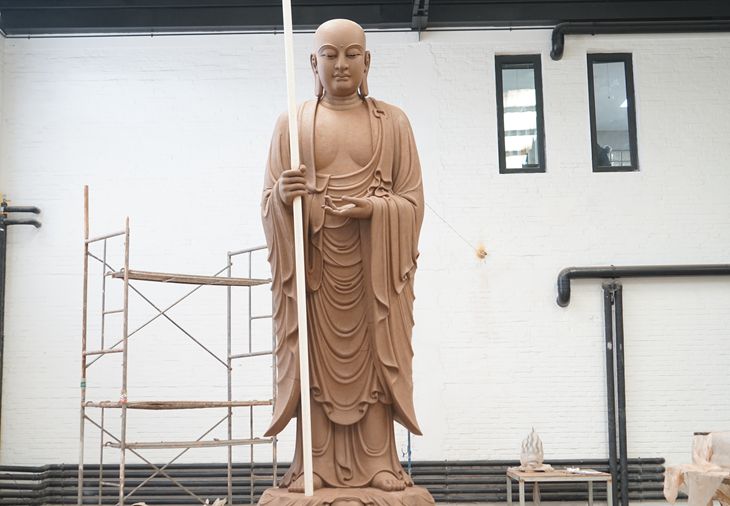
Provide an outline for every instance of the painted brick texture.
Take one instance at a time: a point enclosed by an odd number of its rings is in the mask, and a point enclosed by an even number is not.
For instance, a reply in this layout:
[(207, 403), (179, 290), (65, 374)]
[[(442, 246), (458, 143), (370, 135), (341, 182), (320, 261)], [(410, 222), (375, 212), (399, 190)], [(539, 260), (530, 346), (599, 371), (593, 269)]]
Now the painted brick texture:
[[(520, 442), (533, 425), (543, 438), (547, 458), (606, 457), (607, 451), (602, 299), (599, 281), (575, 282), (569, 308), (555, 305), (555, 277), (566, 265), (726, 263), (730, 239), (730, 164), (728, 160), (730, 35), (568, 37), (563, 61), (549, 60), (549, 31), (499, 31), (462, 33), (377, 33), (368, 38), (373, 57), (371, 95), (402, 107), (411, 119), (421, 157), (428, 206), (421, 240), (414, 335), (416, 404), (425, 437), (414, 439), (414, 459), (516, 459)], [(0, 190), (16, 203), (41, 206), (43, 229), (11, 228), (8, 252), (5, 361), (0, 464), (77, 462), (82, 251), (82, 185), (91, 185), (92, 235), (120, 229), (127, 214), (132, 223), (131, 264), (137, 269), (210, 274), (224, 266), (226, 251), (264, 243), (259, 216), (260, 192), (271, 130), (285, 103), (282, 37), (270, 35), (5, 40), (3, 52)], [(688, 461), (692, 431), (729, 428), (730, 280), (698, 279), (628, 280), (624, 282), (629, 456), (665, 456), (669, 462)], [(547, 174), (498, 174), (494, 54), (542, 54), (545, 112)], [(635, 173), (591, 173), (586, 52), (632, 52), (634, 62), (640, 171)], [(225, 397), (225, 370), (161, 318), (131, 340), (130, 398), (204, 399)], [(222, 355), (225, 350), (225, 292), (206, 287), (171, 312), (193, 334)], [(130, 415), (130, 439), (195, 439), (225, 413), (179, 412), (164, 418), (159, 413)], [(265, 396), (271, 370), (263, 361), (237, 367), (233, 378), (240, 396)], [(108, 356), (90, 372), (91, 398), (118, 398), (119, 359)], [(297, 35), (297, 90), (301, 101), (313, 94), (308, 61), (312, 35)], [(146, 285), (145, 292), (164, 308), (186, 289)], [(183, 461), (223, 461), (224, 449), (191, 451)], [(245, 293), (237, 294), (236, 336), (244, 336)], [(155, 313), (135, 300), (131, 329)], [(482, 262), (441, 217), (472, 245), (484, 244), (490, 255)], [(256, 327), (256, 346), (265, 347), (270, 330), (263, 323)], [(292, 430), (281, 439), (280, 458), (290, 459)], [(256, 311), (267, 311), (268, 291), (256, 293)], [(99, 302), (97, 269), (89, 299), (96, 312)], [(244, 438), (249, 422), (242, 412), (234, 433)], [(257, 414), (257, 432), (268, 422), (265, 409)], [(259, 257), (254, 267), (265, 276), (266, 264)], [(110, 248), (111, 261), (120, 262), (119, 250)], [(235, 458), (246, 461), (248, 449), (239, 449)], [(112, 412), (107, 418), (113, 429), (119, 418)], [(156, 452), (153, 459), (160, 462), (170, 453)], [(208, 437), (223, 437), (220, 427)]]

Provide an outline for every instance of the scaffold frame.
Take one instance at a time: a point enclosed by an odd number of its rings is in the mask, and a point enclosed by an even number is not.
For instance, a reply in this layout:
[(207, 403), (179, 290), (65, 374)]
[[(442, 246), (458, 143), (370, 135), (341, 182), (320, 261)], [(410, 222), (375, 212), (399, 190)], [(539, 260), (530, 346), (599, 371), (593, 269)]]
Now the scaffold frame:
[[(271, 484), (277, 485), (277, 437), (256, 437), (254, 430), (254, 408), (258, 406), (273, 406), (276, 398), (276, 371), (275, 336), (272, 326), (271, 350), (253, 351), (253, 321), (261, 319), (272, 319), (272, 314), (253, 315), (253, 287), (270, 283), (271, 279), (253, 278), (252, 254), (266, 249), (266, 245), (227, 252), (225, 267), (210, 276), (141, 271), (130, 269), (130, 224), (128, 216), (121, 231), (89, 237), (89, 192), (84, 186), (84, 249), (82, 301), (80, 411), (78, 480), (78, 506), (89, 504), (84, 481), (85, 434), (87, 423), (100, 432), (97, 496), (99, 506), (104, 504), (104, 487), (119, 488), (116, 506), (125, 506), (129, 498), (157, 476), (166, 478), (202, 504), (206, 504), (206, 498), (201, 497), (167, 472), (168, 467), (190, 450), (196, 448), (227, 447), (227, 505), (233, 505), (233, 446), (249, 446), (250, 478), (249, 494), (250, 504), (254, 504), (256, 478), (265, 478), (254, 473), (254, 446), (270, 444), (272, 449), (272, 465)], [(227, 372), (227, 400), (190, 401), (162, 400), (130, 401), (128, 397), (128, 355), (130, 338), (161, 316), (225, 367)], [(127, 441), (127, 410), (179, 410), (227, 408), (226, 414), (194, 441)], [(204, 286), (226, 286), (226, 360), (218, 356), (168, 314), (171, 309)], [(234, 360), (271, 355), (272, 382), (271, 399), (234, 399), (232, 375)], [(112, 354), (122, 354), (122, 372), (119, 401), (87, 400), (87, 376), (89, 368), (105, 356)], [(99, 348), (89, 350), (89, 259), (101, 264), (101, 290)], [(234, 286), (248, 290), (248, 307), (247, 352), (233, 354), (233, 290)], [(184, 284), (195, 286), (163, 309), (154, 302), (129, 280), (147, 282)], [(155, 310), (156, 314), (130, 332), (129, 325), (129, 298), (130, 290)], [(133, 488), (127, 487), (125, 476), (126, 458), (128, 451), (149, 466), (154, 472)], [(108, 481), (104, 476), (104, 458), (106, 448), (119, 449), (119, 470), (118, 481)], [(248, 438), (233, 438), (234, 408), (248, 409)], [(122, 308), (107, 309), (107, 280), (120, 280), (122, 284)], [(107, 346), (106, 317), (112, 314), (122, 314), (122, 337)], [(141, 450), (158, 449), (181, 449), (165, 465), (157, 465), (141, 454)], [(123, 239), (123, 264), (121, 268), (110, 265), (108, 258), (108, 241)], [(108, 409), (120, 410), (120, 428), (118, 436), (111, 432), (105, 423)], [(248, 278), (233, 277), (234, 261), (243, 256), (247, 261)], [(203, 439), (224, 423), (227, 425), (227, 439)], [(101, 242), (101, 254), (93, 254), (91, 246)], [(88, 409), (98, 409), (98, 417), (89, 416)]]

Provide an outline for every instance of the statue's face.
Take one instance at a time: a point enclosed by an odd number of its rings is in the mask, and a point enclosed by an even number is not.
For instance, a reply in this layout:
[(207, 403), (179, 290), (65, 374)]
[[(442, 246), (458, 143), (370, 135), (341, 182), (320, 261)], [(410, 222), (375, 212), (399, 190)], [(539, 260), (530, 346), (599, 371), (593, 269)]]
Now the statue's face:
[(363, 30), (356, 23), (346, 20), (331, 20), (320, 26), (315, 34), (315, 52), (311, 57), (312, 68), (319, 78), (327, 95), (339, 97), (346, 97), (357, 93), (359, 87), (368, 69), (370, 58), (369, 52), (365, 48), (365, 36)]

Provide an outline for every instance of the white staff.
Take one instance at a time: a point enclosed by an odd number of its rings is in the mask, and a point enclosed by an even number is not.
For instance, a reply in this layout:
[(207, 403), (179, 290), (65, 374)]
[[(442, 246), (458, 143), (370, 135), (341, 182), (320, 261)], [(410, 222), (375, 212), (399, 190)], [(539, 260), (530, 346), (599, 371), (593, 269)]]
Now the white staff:
[[(302, 434), (302, 453), (305, 496), (313, 496), (312, 443), (311, 422), (308, 342), (304, 256), (302, 197), (297, 195), (293, 203), (294, 239), (295, 246), (296, 290), (298, 317), (298, 338), (301, 394), (301, 408), (300, 419)], [(293, 53), (293, 33), (291, 7), (291, 0), (282, 0), (283, 13), (286, 67), (291, 168), (298, 169), (300, 165), (299, 152), (299, 141), (295, 92)]]

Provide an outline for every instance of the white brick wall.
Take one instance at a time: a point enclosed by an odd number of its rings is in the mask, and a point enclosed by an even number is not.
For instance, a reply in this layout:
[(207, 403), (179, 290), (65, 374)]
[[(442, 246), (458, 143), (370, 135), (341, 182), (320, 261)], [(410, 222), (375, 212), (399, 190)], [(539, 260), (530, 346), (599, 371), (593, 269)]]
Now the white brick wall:
[[(726, 263), (730, 236), (727, 83), (730, 79), (730, 35), (568, 37), (563, 61), (549, 60), (549, 31), (460, 33), (370, 34), (372, 96), (400, 105), (410, 116), (420, 150), (428, 204), (473, 244), (484, 243), (490, 255), (482, 262), (432, 211), (426, 211), (417, 284), (415, 347), (416, 404), (425, 437), (414, 439), (414, 459), (516, 458), (520, 441), (533, 425), (543, 437), (547, 458), (607, 456), (603, 330), (600, 282), (575, 282), (571, 305), (563, 310), (555, 305), (557, 272), (569, 265)], [(43, 229), (15, 227), (10, 233), (7, 284), (5, 363), (0, 464), (32, 464), (77, 461), (81, 284), (82, 184), (92, 185), (92, 234), (117, 230), (127, 214), (132, 221), (132, 265), (138, 269), (210, 273), (222, 267), (226, 251), (263, 242), (257, 206), (271, 128), (285, 105), (282, 40), (278, 35), (5, 40), (3, 53), (0, 189), (17, 203), (41, 206)], [(625, 280), (628, 427), (630, 456), (665, 456), (671, 463), (688, 459), (691, 431), (729, 428), (730, 416), (729, 378), (730, 292), (727, 279)], [(548, 173), (544, 174), (498, 175), (493, 54), (542, 53)], [(634, 53), (640, 173), (591, 173), (585, 54), (594, 51)], [(133, 339), (130, 397), (196, 399), (225, 396), (224, 370), (161, 320)], [(223, 353), (225, 293), (208, 287), (172, 311), (188, 329)], [(162, 424), (159, 414), (132, 414), (131, 439), (196, 438), (220, 414), (180, 413)], [(311, 35), (296, 36), (298, 95), (303, 100), (311, 95), (312, 79), (307, 67)], [(90, 383), (104, 385), (94, 396), (117, 397), (118, 359), (109, 357), (109, 368), (92, 370)], [(148, 287), (158, 304), (170, 303), (185, 289)], [(189, 452), (188, 460), (223, 460), (224, 450)], [(131, 327), (154, 313), (136, 305)], [(237, 384), (255, 380), (243, 366), (236, 371)], [(255, 384), (260, 393), (269, 377), (265, 363)], [(284, 439), (279, 456), (289, 459), (291, 432)]]

